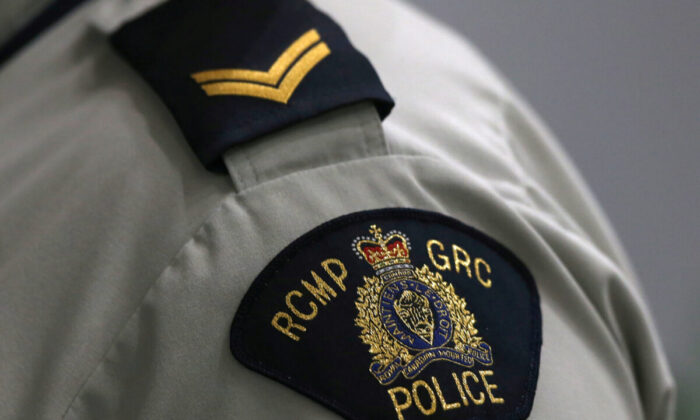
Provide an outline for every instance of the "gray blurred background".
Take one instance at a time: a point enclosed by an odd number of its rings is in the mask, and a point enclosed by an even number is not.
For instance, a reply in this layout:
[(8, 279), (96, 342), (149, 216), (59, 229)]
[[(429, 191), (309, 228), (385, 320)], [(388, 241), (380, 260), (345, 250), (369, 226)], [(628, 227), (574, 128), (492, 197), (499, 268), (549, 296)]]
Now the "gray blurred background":
[(700, 308), (698, 304), (700, 260), (700, 229), (697, 215), (700, 199), (700, 15), (700, 0), (634, 0), (608, 1), (544, 0), (535, 2), (506, 0), (407, 0), (443, 21), (470, 39), (518, 89), (553, 130), (584, 176), (616, 229), (636, 268), (654, 316), (679, 387), (678, 419), (700, 419)]

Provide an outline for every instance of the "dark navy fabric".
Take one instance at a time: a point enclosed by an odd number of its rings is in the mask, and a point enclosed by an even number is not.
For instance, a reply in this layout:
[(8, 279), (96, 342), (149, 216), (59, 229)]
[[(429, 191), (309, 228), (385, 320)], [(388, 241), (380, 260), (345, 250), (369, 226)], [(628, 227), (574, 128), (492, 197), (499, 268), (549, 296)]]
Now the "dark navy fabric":
[[(353, 47), (340, 27), (326, 15), (304, 0), (171, 0), (121, 27), (111, 38), (114, 46), (150, 84), (170, 109), (195, 153), (208, 169), (223, 171), (222, 154), (233, 145), (255, 139), (265, 134), (344, 105), (364, 100), (373, 100), (381, 117), (387, 116), (394, 104), (369, 61)], [(250, 96), (208, 96), (191, 77), (193, 73), (215, 69), (230, 68), (266, 71), (289, 45), (310, 29), (316, 29), (332, 52), (307, 74), (286, 104)]]
[(14, 55), (40, 35), (53, 24), (68, 14), (87, 0), (54, 0), (43, 10), (16, 33), (0, 47), (0, 67)]
[(351, 419), (524, 419), (531, 412), (538, 376), (542, 338), (540, 303), (534, 280), (525, 265), (505, 247), (479, 231), (443, 214), (411, 209), (393, 208), (353, 213), (324, 223), (287, 246), (255, 279), (238, 308), (231, 327), (230, 346), (235, 359), (251, 369), (283, 383)]

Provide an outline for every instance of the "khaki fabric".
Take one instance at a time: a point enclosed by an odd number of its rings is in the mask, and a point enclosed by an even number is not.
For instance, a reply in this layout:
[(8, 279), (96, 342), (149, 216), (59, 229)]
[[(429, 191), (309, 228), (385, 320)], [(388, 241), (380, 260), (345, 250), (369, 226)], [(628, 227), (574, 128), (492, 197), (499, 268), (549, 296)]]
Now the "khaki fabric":
[(487, 233), (513, 251), (533, 273), (542, 299), (543, 343), (538, 386), (531, 418), (671, 419), (674, 401), (673, 382), (634, 274), (605, 219), (572, 166), (543, 125), (473, 47), (438, 24), (401, 3), (366, 0), (320, 0), (313, 3), (334, 17), (372, 62), (398, 105), (382, 125), (368, 103), (345, 108), (236, 148), (225, 155), (232, 177), (207, 173), (193, 156), (170, 114), (144, 81), (110, 49), (104, 30), (139, 8), (141, 2), (103, 1), (81, 7), (0, 69), (0, 418), (149, 419), (229, 418), (233, 419), (336, 418), (327, 408), (280, 384), (242, 367), (231, 355), (228, 345), (229, 326), (240, 300), (257, 274), (290, 242), (324, 221), (350, 212), (387, 207), (411, 207), (444, 213)]
[(50, 0), (6, 0), (0, 3), (0, 45), (7, 40), (33, 18), (45, 7), (50, 4)]

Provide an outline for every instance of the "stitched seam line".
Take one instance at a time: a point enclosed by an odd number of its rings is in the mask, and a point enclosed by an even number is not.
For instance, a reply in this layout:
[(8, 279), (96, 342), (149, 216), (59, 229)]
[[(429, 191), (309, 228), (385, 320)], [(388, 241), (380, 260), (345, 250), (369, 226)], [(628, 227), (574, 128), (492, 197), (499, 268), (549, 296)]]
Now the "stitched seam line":
[[(162, 277), (165, 271), (170, 267), (180, 258), (186, 247), (190, 242), (194, 241), (204, 233), (206, 227), (211, 224), (212, 219), (226, 208), (227, 195), (219, 204), (205, 219), (195, 233), (182, 246), (169, 261), (165, 267), (161, 272), (150, 284), (134, 310), (126, 319), (107, 347), (106, 351), (83, 381), (61, 416), (62, 420), (72, 411), (74, 405), (98, 370), (104, 363), (109, 353), (114, 347), (132, 319), (140, 310), (145, 300), (155, 285)], [(392, 157), (407, 158), (420, 160), (425, 159), (436, 161), (434, 157), (419, 155), (393, 155), (389, 156), (373, 156), (370, 158), (379, 158), (384, 159)], [(298, 176), (304, 173), (329, 166), (343, 165), (365, 159), (355, 159), (357, 160), (341, 162), (330, 165), (298, 171), (285, 176)], [(260, 183), (240, 193), (231, 193), (238, 194), (244, 193), (266, 183), (281, 179), (275, 177), (274, 179)]]
[(61, 419), (65, 419), (68, 414), (72, 410), (75, 403), (82, 394), (87, 385), (99, 369), (103, 364), (134, 316), (138, 313), (146, 299), (155, 285), (163, 276), (166, 270), (173, 265), (180, 258), (188, 244), (194, 241), (202, 235), (205, 231), (206, 226), (211, 224), (212, 219), (224, 209), (226, 200), (225, 197), (206, 218), (197, 230), (178, 250), (175, 254), (168, 262), (163, 270), (154, 279), (148, 287), (131, 314), (127, 317), (114, 336), (107, 347), (106, 351), (83, 381), (61, 417)]

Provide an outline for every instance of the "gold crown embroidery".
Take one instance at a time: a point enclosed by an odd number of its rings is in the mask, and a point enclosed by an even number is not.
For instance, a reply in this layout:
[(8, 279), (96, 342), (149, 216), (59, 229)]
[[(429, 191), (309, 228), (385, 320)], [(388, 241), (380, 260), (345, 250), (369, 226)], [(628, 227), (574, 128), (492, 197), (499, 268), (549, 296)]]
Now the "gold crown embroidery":
[(409, 238), (401, 232), (393, 230), (384, 235), (379, 227), (372, 225), (369, 230), (373, 237), (356, 237), (352, 244), (354, 252), (375, 270), (375, 276), (364, 276), (364, 286), (357, 287), (358, 296), (355, 305), (358, 311), (354, 324), (361, 328), (359, 338), (368, 345), (372, 360), (369, 370), (381, 385), (388, 385), (401, 375), (408, 379), (414, 378), (432, 362), (447, 361), (469, 368), (477, 362), (488, 367), (493, 364), (491, 347), (477, 335), (475, 316), (467, 308), (465, 299), (457, 295), (453, 285), (444, 280), (439, 273), (432, 273), (426, 264), (419, 270), (412, 265), (409, 255), (411, 247)]

